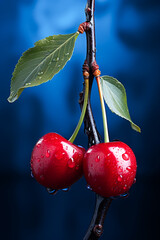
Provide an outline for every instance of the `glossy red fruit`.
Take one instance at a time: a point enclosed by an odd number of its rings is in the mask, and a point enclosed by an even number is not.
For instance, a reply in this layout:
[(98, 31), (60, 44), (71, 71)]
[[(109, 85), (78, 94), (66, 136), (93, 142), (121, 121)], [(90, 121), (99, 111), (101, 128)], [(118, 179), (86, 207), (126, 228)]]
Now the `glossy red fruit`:
[(106, 197), (117, 196), (126, 193), (130, 188), (135, 180), (136, 171), (137, 167), (135, 155), (129, 146), (122, 142), (116, 141), (117, 142), (101, 143), (93, 146), (88, 149), (84, 156), (83, 165), (84, 174), (87, 182), (93, 191), (102, 196)]
[(85, 149), (81, 147), (76, 146), (61, 136), (56, 133), (48, 133), (41, 138), (34, 147), (31, 158), (31, 167), (32, 173), (36, 180), (42, 185), (48, 188), (55, 189), (61, 189), (66, 188), (70, 186), (82, 176), (83, 171), (82, 162), (85, 151)]

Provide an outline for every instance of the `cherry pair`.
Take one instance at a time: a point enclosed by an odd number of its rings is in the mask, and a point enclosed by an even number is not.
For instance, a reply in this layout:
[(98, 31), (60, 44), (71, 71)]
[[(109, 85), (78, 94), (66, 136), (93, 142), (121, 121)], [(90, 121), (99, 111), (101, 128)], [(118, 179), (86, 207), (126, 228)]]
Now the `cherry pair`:
[(31, 160), (31, 168), (34, 178), (42, 185), (51, 189), (63, 189), (69, 187), (80, 178), (84, 174), (87, 182), (94, 192), (95, 192), (102, 196), (106, 197), (117, 196), (127, 192), (130, 188), (134, 181), (137, 167), (135, 155), (129, 146), (124, 143), (119, 141), (106, 143), (101, 143), (90, 147), (86, 152), (84, 148), (75, 145), (56, 133), (49, 133), (45, 135), (38, 141), (33, 150)]

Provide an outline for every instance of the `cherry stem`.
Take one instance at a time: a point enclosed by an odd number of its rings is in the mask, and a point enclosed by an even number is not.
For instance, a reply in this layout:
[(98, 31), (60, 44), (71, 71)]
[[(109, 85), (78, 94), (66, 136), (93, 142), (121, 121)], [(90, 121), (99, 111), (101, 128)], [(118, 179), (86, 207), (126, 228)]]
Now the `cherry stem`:
[(98, 77), (100, 76), (96, 77), (96, 79), (98, 87), (99, 95), (101, 104), (102, 116), (103, 120), (104, 136), (104, 140), (105, 144), (107, 142), (109, 142), (109, 138), (108, 129), (107, 119), (105, 107), (104, 100), (103, 96), (102, 89), (100, 81), (100, 77)]
[(84, 85), (85, 92), (83, 106), (81, 113), (81, 115), (78, 123), (77, 126), (74, 131), (72, 135), (69, 140), (72, 144), (73, 143), (79, 131), (84, 119), (87, 107), (88, 98), (89, 88), (89, 79), (87, 78), (85, 78), (85, 87)]

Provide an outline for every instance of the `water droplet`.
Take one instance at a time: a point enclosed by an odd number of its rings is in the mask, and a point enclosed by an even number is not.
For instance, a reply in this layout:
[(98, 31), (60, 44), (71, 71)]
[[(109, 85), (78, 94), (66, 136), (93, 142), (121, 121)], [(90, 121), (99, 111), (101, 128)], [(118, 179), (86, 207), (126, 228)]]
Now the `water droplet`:
[(42, 153), (41, 158), (44, 158), (44, 155)]
[(111, 197), (111, 199), (115, 200), (123, 198), (126, 198), (130, 195), (127, 193), (123, 193), (123, 194), (116, 196)]
[(49, 158), (50, 156), (50, 151), (48, 149), (46, 152), (46, 157)]
[(137, 183), (136, 182), (136, 178), (134, 178), (133, 184)]
[(77, 171), (79, 169), (79, 165), (77, 165), (76, 168)]
[(119, 175), (117, 179), (119, 183), (120, 181), (121, 183), (123, 176), (122, 175)]
[(88, 190), (92, 190), (91, 186), (87, 184), (87, 188)]
[(125, 191), (127, 189), (127, 185), (125, 184), (123, 188)]
[(56, 152), (55, 155), (55, 157), (59, 160), (63, 158), (65, 154), (63, 151), (63, 153), (61, 152)]
[(88, 129), (89, 133), (91, 131), (91, 127), (89, 127)]
[(38, 164), (40, 162), (40, 158), (38, 158), (37, 160)]
[(131, 171), (131, 167), (129, 165), (127, 168), (126, 166), (126, 170)]
[(121, 173), (123, 169), (120, 165), (118, 168), (119, 173), (120, 172)]
[(38, 76), (44, 75), (43, 74), (43, 70), (42, 72), (38, 72)]
[(76, 161), (79, 157), (79, 155), (76, 151), (74, 154), (74, 158)]
[(108, 157), (112, 154), (110, 153), (108, 153), (107, 156)]
[(70, 158), (68, 161), (68, 167), (70, 168), (74, 168), (75, 167), (75, 163), (73, 158)]
[(70, 187), (66, 188), (63, 188), (62, 191), (67, 192), (70, 190)]
[(100, 160), (100, 156), (97, 156), (95, 160), (95, 162), (99, 162)]
[(36, 147), (40, 148), (41, 144), (39, 143), (35, 145), (38, 146)]
[(47, 188), (48, 193), (52, 195), (54, 195), (59, 191), (51, 188)]
[(25, 86), (27, 86), (31, 85), (31, 83), (26, 83)]
[(34, 178), (34, 176), (31, 170), (31, 177)]
[(130, 195), (128, 193), (124, 193), (119, 196), (122, 198), (126, 198)]
[(103, 229), (103, 228), (101, 224), (98, 224), (97, 226), (96, 224), (93, 230), (96, 234), (97, 236), (101, 236)]
[(123, 153), (122, 156), (122, 157), (125, 161), (129, 160), (129, 157), (127, 153)]

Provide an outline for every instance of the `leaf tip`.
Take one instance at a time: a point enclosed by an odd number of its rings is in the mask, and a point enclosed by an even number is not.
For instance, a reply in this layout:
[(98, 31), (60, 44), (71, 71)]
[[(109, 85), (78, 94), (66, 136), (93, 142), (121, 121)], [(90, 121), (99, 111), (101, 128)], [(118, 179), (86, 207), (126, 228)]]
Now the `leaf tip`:
[(135, 124), (133, 123), (131, 123), (131, 125), (132, 129), (140, 133), (141, 133), (141, 128)]
[(18, 99), (17, 95), (13, 96), (15, 95), (10, 94), (10, 95), (7, 99), (8, 102), (11, 103), (12, 103)]

